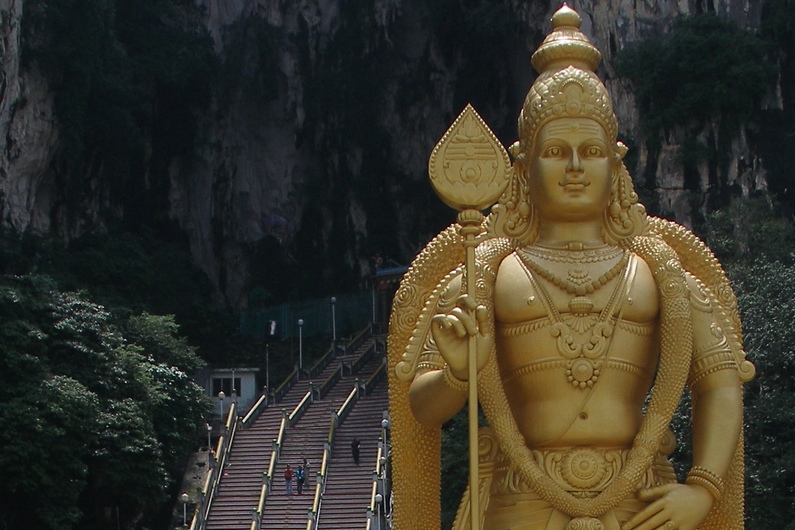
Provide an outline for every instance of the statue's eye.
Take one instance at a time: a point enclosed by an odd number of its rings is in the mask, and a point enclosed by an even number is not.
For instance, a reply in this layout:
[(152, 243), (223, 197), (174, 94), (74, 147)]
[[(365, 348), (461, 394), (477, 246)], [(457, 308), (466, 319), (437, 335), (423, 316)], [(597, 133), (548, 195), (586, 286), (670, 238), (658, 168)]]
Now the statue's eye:
[(589, 146), (586, 150), (586, 155), (589, 157), (601, 157), (602, 155), (602, 150), (600, 147), (596, 146)]
[(562, 156), (563, 151), (562, 151), (561, 147), (557, 146), (552, 146), (548, 148), (547, 148), (544, 154), (547, 157), (558, 157)]

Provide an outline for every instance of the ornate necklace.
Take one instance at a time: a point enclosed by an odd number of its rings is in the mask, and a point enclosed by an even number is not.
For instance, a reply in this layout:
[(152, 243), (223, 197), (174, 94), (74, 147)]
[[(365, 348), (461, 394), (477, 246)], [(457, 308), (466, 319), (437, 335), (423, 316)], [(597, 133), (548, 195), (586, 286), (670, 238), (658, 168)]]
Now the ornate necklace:
[(552, 262), (575, 263), (593, 263), (611, 260), (616, 258), (621, 254), (622, 250), (617, 247), (605, 246), (589, 249), (573, 250), (561, 248), (554, 248), (535, 245), (526, 247), (522, 250), (529, 255)]
[(624, 267), (628, 261), (629, 251), (623, 251), (622, 257), (614, 266), (594, 280), (590, 280), (590, 275), (584, 269), (578, 268), (573, 268), (569, 270), (567, 278), (561, 278), (538, 264), (538, 263), (529, 257), (535, 254), (527, 249), (521, 249), (522, 260), (531, 271), (536, 274), (572, 295), (580, 297), (594, 292), (603, 286), (615, 277)]
[[(546, 290), (533, 276), (533, 272), (542, 271), (537, 273), (557, 285), (555, 281), (546, 277), (544, 273), (562, 282), (563, 280), (553, 275), (535, 263), (525, 253), (517, 253), (520, 263), (524, 265), (528, 278), (543, 302), (551, 321), (550, 334), (555, 338), (558, 352), (566, 360), (565, 375), (570, 384), (576, 388), (582, 389), (593, 388), (599, 377), (614, 329), (614, 323), (610, 321), (620, 307), (620, 294), (626, 286), (627, 274), (617, 283), (606, 305), (598, 316), (591, 314), (593, 303), (589, 298), (578, 295), (569, 302), (570, 314), (560, 315)], [(591, 293), (606, 283), (622, 270), (628, 270), (630, 253), (625, 251), (620, 261), (606, 273), (588, 285)]]

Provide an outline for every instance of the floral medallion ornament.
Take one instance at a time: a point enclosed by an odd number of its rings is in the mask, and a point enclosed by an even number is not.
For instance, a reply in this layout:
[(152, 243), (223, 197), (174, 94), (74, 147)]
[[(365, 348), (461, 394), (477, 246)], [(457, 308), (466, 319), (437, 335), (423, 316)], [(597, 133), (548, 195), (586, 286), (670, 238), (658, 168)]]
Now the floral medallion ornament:
[(507, 151), (469, 103), (434, 148), (430, 157), (428, 170), (431, 182), (436, 192), (445, 203), (458, 210), (472, 209), (482, 210), (494, 204), (502, 194), (510, 179), (511, 166)]
[(599, 519), (590, 517), (584, 517), (582, 518), (577, 518), (573, 519), (566, 525), (565, 530), (605, 530), (605, 526)]

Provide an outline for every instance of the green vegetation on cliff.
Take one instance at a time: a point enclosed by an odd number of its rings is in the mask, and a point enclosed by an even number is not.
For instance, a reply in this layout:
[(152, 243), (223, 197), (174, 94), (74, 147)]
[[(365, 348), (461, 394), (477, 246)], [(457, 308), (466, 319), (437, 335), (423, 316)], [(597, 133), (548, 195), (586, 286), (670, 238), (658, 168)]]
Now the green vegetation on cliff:
[(9, 478), (0, 485), (0, 523), (4, 528), (99, 529), (111, 527), (106, 508), (127, 525), (143, 517), (145, 522), (169, 496), (176, 477), (181, 477), (186, 456), (193, 450), (196, 433), (202, 428), (210, 405), (201, 388), (192, 383), (188, 374), (202, 364), (195, 351), (179, 334), (173, 319), (145, 313), (119, 319), (78, 292), (60, 292), (53, 281), (43, 276), (0, 276), (0, 403), (1, 443), (0, 464)]

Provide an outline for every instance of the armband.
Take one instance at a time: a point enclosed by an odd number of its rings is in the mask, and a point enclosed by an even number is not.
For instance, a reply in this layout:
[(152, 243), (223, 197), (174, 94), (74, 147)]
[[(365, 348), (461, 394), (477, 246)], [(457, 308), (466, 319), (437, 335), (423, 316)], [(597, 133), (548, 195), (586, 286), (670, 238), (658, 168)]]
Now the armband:
[(691, 485), (698, 485), (703, 487), (708, 490), (715, 500), (719, 499), (723, 492), (725, 485), (723, 479), (705, 467), (699, 466), (693, 466), (687, 476), (685, 483)]
[(453, 375), (450, 370), (449, 364), (445, 364), (443, 370), (443, 378), (446, 384), (453, 389), (466, 392), (468, 389), (468, 382), (460, 380)]

